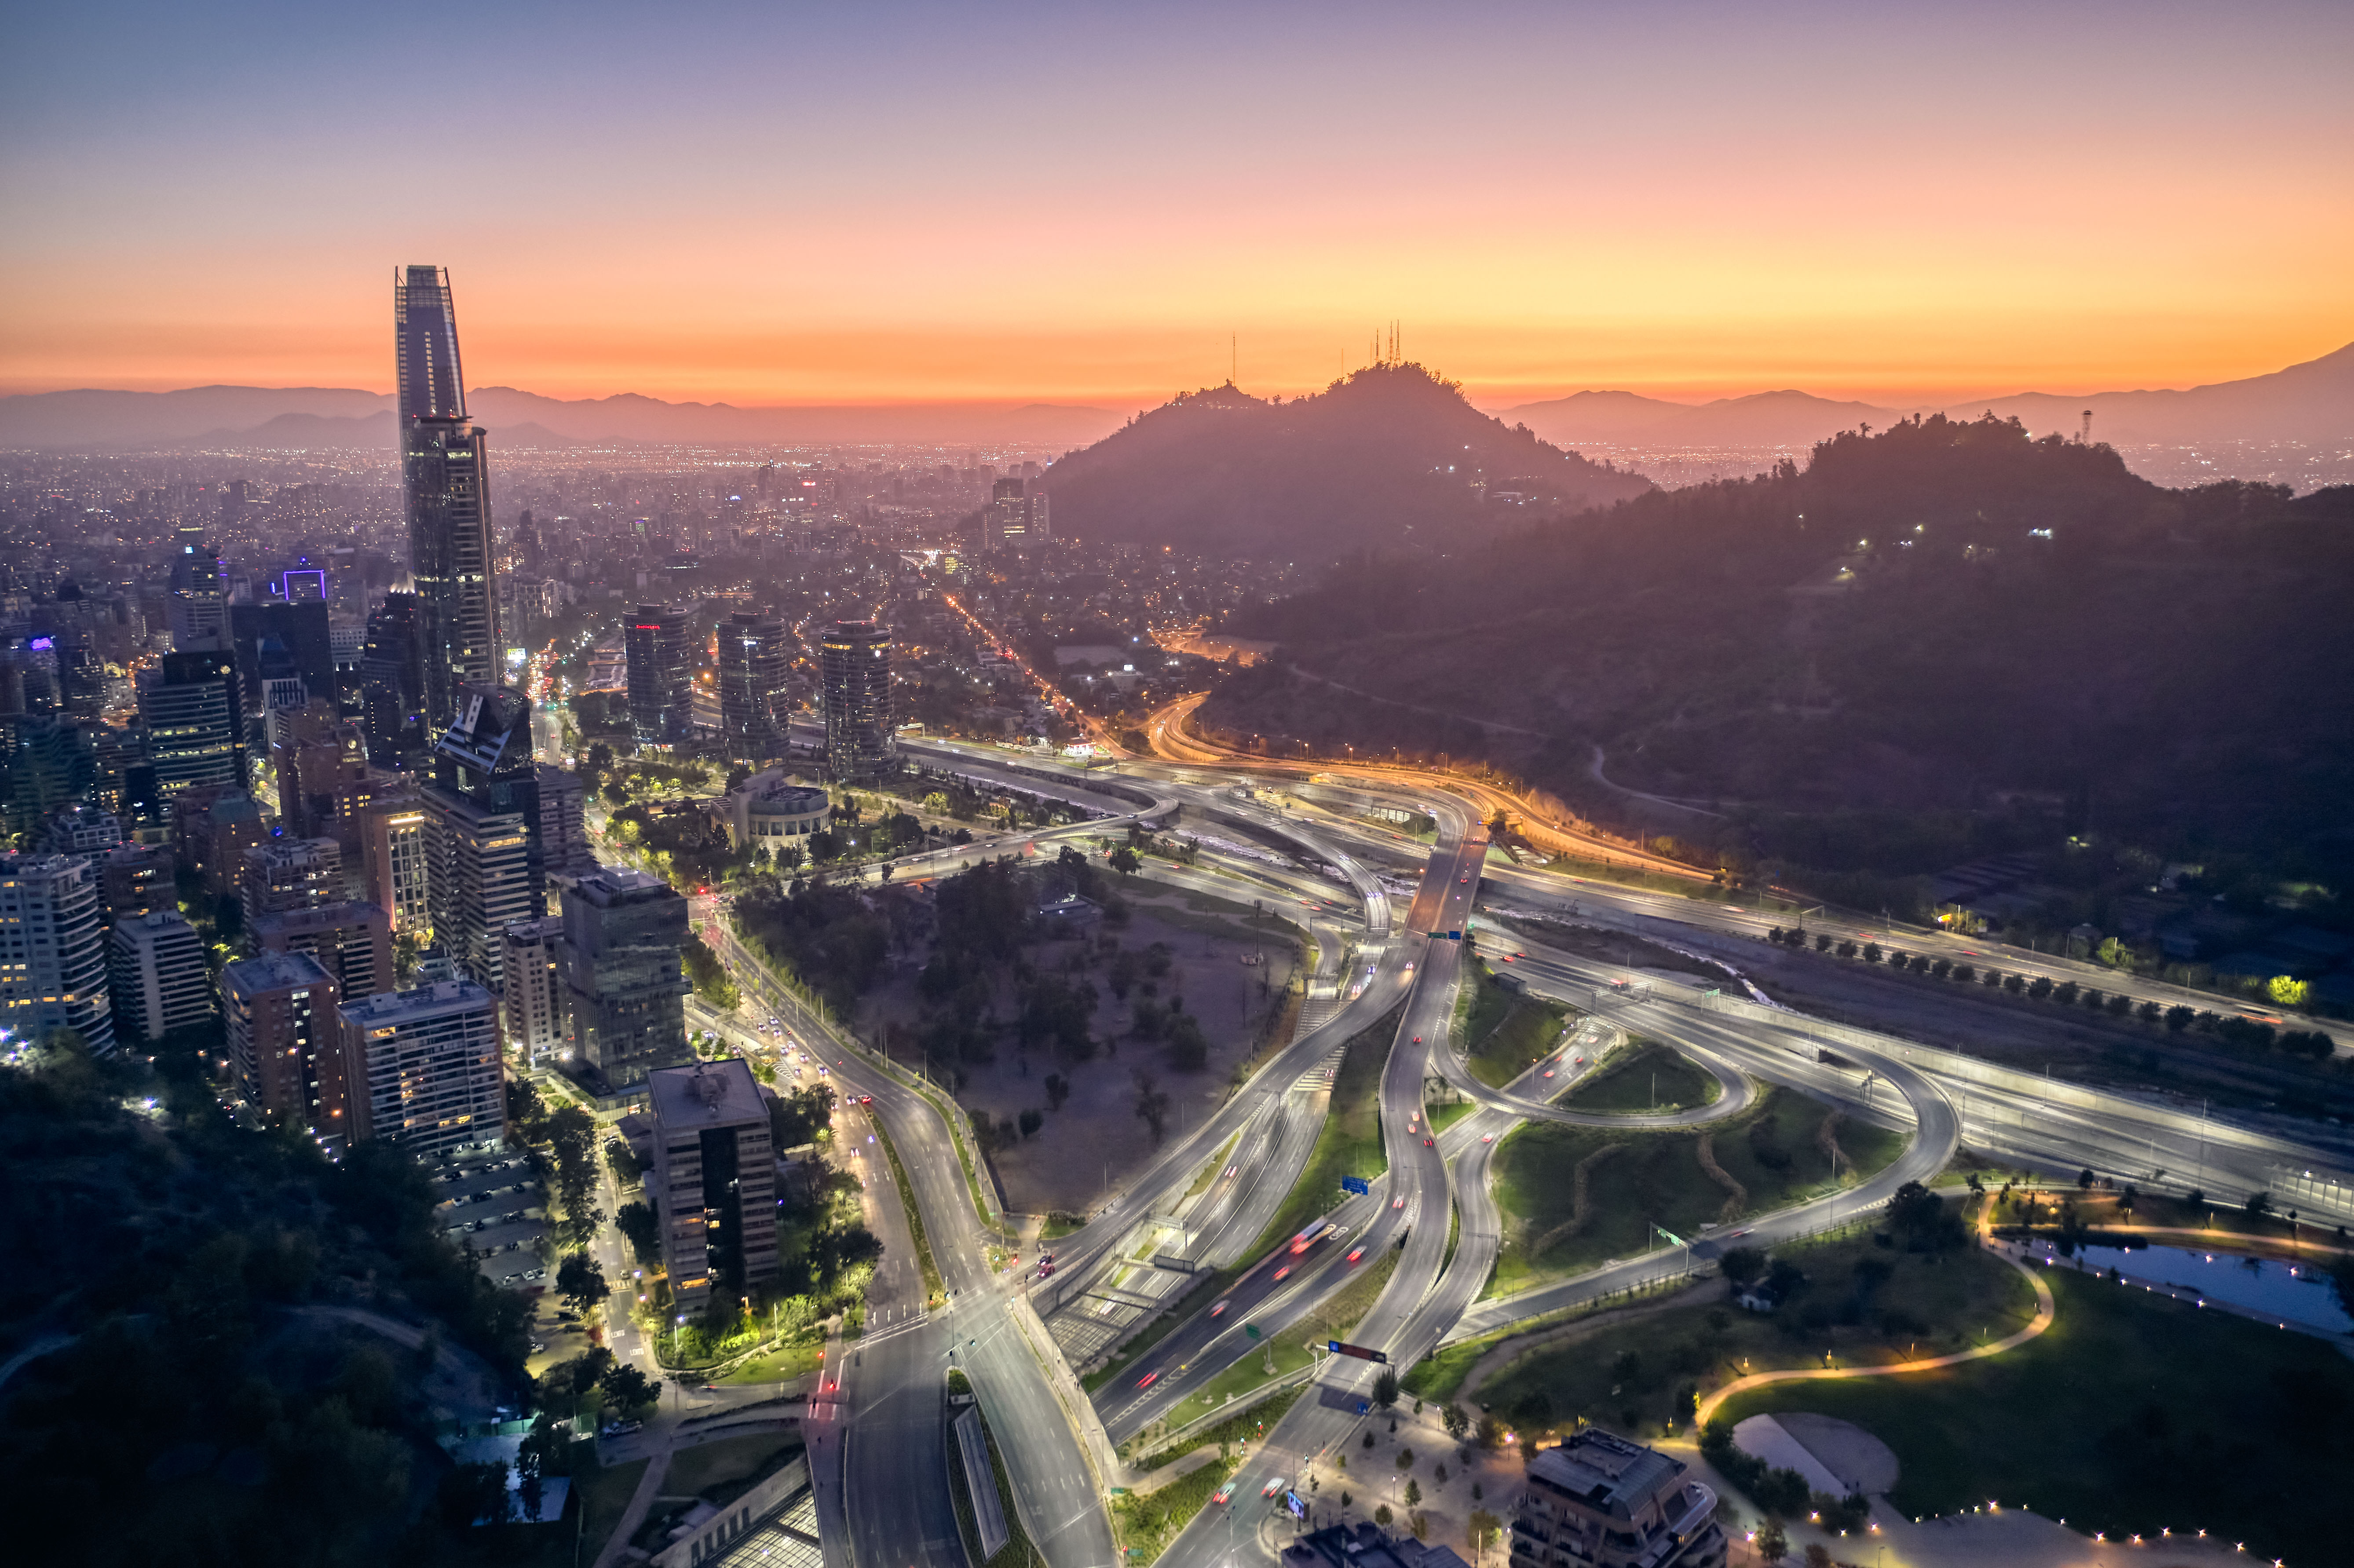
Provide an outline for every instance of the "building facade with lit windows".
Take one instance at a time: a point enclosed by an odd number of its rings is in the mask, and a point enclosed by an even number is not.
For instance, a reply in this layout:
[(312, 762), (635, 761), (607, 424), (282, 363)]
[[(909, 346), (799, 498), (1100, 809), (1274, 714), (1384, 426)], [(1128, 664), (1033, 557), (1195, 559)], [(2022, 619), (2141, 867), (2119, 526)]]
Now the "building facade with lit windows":
[(337, 992), (333, 977), (307, 953), (272, 953), (228, 964), (221, 972), (219, 989), (231, 1071), (239, 1099), (272, 1125), (299, 1125), (325, 1139), (344, 1136), (350, 1107), (336, 1023)]
[(679, 745), (691, 737), (694, 723), (691, 651), (688, 645), (686, 611), (677, 607), (640, 604), (624, 627), (627, 698), (634, 737), (642, 744)]
[(734, 1295), (777, 1276), (775, 1167), (769, 1105), (744, 1060), (733, 1058), (657, 1070), (647, 1079), (653, 1126), (653, 1166), (647, 1190), (656, 1203), (663, 1255), (676, 1307), (683, 1313), (699, 1312), (716, 1292)]
[(565, 921), (554, 916), (514, 923), (505, 928), (502, 1005), (507, 1048), (520, 1054), (526, 1065), (535, 1065), (562, 1053), (567, 1044), (560, 970)]
[(896, 751), (893, 729), (892, 641), (889, 630), (874, 620), (834, 622), (823, 634), (819, 651), (828, 772), (838, 780), (870, 778), (885, 769)]
[(62, 855), (0, 855), (0, 1028), (19, 1040), (37, 1040), (55, 1029), (78, 1031), (95, 1053), (108, 1053), (114, 1045), (105, 934), (96, 878), (87, 859)]
[(717, 629), (717, 674), (722, 736), (729, 758), (757, 765), (785, 755), (786, 726), (776, 715), (776, 700), (789, 686), (793, 647), (790, 631), (780, 619), (739, 610)]
[(483, 987), (465, 980), (447, 980), (405, 991), (383, 993), (343, 1006), (339, 1012), (345, 1076), (352, 1085), (351, 1117), (354, 1140), (373, 1139), (393, 1143), (425, 1160), (440, 1160), (476, 1147), (497, 1147), (504, 1136), (504, 1077), (499, 1047), (496, 1001)]
[(125, 1033), (152, 1043), (174, 1029), (203, 1022), (214, 1016), (214, 989), (198, 933), (175, 908), (119, 916), (108, 941), (111, 998), (117, 1021)]
[(423, 659), (425, 733), (429, 736), (449, 723), (459, 707), (462, 687), (497, 681), (499, 645), (493, 534), (485, 434), (472, 426), (466, 408), (452, 294), (447, 273), (436, 266), (409, 266), (395, 281), (395, 332), (403, 484)]

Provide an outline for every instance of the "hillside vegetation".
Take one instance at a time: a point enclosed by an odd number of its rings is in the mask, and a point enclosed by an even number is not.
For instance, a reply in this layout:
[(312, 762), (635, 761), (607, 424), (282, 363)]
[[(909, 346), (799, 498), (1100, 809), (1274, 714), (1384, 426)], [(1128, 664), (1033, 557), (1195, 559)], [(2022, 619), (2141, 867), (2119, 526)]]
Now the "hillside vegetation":
[[(1283, 642), (1284, 658), (1229, 676), (1201, 715), (1205, 728), (1320, 750), (1352, 745), (1486, 761), (1557, 792), (1601, 821), (1670, 832), (1739, 868), (1892, 876), (1930, 872), (1977, 854), (2094, 835), (2168, 859), (2211, 863), (2233, 858), (2338, 888), (2354, 870), (2354, 836), (2339, 806), (2354, 791), (2354, 489), (2311, 494), (2234, 482), (2175, 493), (2137, 479), (2107, 447), (2031, 437), (2014, 422), (1931, 418), (1822, 442), (1806, 468), (1638, 498), (1436, 561), (1368, 556), (1343, 563), (1316, 591), (1260, 609), (1230, 630)], [(1634, 802), (1628, 789), (1700, 801), (1714, 817)]]
[(1458, 388), (1418, 366), (1384, 364), (1363, 368), (1318, 394), (1286, 402), (1256, 398), (1229, 385), (1176, 397), (1103, 440), (1052, 464), (1044, 479), (1057, 535), (1173, 545), (1187, 550), (1314, 559), (1363, 546), (1452, 549), (1469, 527), (1476, 537), (1523, 524), (1530, 515), (1583, 509), (1644, 493), (1649, 482), (1570, 454), (1471, 408)]

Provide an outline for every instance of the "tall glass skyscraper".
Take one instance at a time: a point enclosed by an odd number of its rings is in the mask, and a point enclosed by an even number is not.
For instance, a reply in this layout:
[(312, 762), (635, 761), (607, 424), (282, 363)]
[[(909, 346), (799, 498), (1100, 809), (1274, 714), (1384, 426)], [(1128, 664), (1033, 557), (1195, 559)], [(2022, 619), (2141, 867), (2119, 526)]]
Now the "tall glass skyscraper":
[(410, 542), (411, 570), (419, 594), (426, 681), (426, 734), (438, 735), (454, 716), (457, 690), (465, 683), (494, 684), (498, 679), (498, 634), (484, 433), (473, 428), (466, 411), (451, 292), (445, 270), (434, 266), (410, 266), (395, 281), (396, 350), (404, 488)]

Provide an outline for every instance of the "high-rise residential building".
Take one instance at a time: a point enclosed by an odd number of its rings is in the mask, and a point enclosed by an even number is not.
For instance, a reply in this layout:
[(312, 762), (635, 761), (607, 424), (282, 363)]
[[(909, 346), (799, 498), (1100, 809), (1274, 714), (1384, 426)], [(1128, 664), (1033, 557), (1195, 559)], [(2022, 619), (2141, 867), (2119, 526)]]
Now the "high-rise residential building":
[(723, 736), (727, 757), (757, 765), (785, 755), (785, 725), (776, 716), (775, 700), (788, 686), (792, 651), (790, 634), (781, 619), (737, 611), (718, 628), (717, 677)]
[(204, 785), (225, 785), (243, 790), (249, 783), (246, 729), (234, 655), (226, 649), (177, 652), (164, 656), (155, 678), (139, 689), (138, 703), (150, 760), (155, 769), (157, 788), (165, 803), (184, 789)]
[(891, 678), (891, 637), (887, 629), (874, 621), (837, 621), (825, 631), (820, 645), (821, 683), (826, 729), (826, 756), (829, 771), (837, 779), (866, 779), (882, 770), (895, 752)]
[(576, 874), (595, 869), (597, 863), (586, 828), (584, 787), (578, 774), (546, 763), (537, 766), (540, 836), (545, 872), (547, 875)]
[(461, 687), (497, 681), (499, 647), (491, 504), (487, 493), (487, 440), (467, 415), (451, 291), (446, 272), (434, 266), (410, 266), (396, 281), (395, 311), (398, 399), (411, 569), (419, 603), (426, 683), (423, 707), (429, 735), (440, 732), (455, 716)]
[(83, 858), (57, 855), (0, 855), (0, 1026), (18, 1039), (37, 1039), (55, 1029), (74, 1029), (99, 1054), (112, 1050), (114, 1042), (104, 933), (94, 871)]
[(10, 834), (34, 833), (55, 812), (89, 801), (94, 791), (96, 768), (90, 747), (89, 727), (74, 720), (21, 713), (0, 716), (0, 822)]
[(424, 1159), (440, 1159), (476, 1146), (496, 1145), (504, 1134), (504, 1081), (499, 1047), (495, 999), (482, 986), (461, 978), (347, 1002), (341, 1011), (345, 1071), (351, 1085), (352, 1139), (376, 1139), (396, 1144)]
[(687, 643), (687, 618), (684, 609), (671, 606), (640, 605), (626, 623), (624, 641), (628, 701), (635, 738), (641, 743), (679, 744), (690, 737), (694, 721), (691, 654)]
[(387, 797), (369, 803), (362, 815), (362, 832), (367, 897), (388, 914), (395, 933), (428, 934), (431, 929), (429, 859), (425, 807), (412, 797)]
[(767, 1107), (748, 1064), (733, 1059), (656, 1070), (648, 1080), (652, 1116), (654, 1168), (647, 1187), (656, 1204), (663, 1254), (674, 1301), (683, 1312), (695, 1311), (719, 1291), (731, 1298), (777, 1275), (776, 1208), (771, 1125)]
[(340, 845), (333, 839), (275, 838), (245, 851), (240, 879), (240, 899), (244, 922), (249, 927), (263, 916), (311, 908), (340, 899), (343, 882)]
[(214, 1015), (214, 992), (199, 935), (177, 910), (161, 910), (117, 918), (109, 942), (109, 972), (111, 1005), (121, 1037), (154, 1042), (174, 1029), (203, 1022)]
[(650, 1072), (693, 1059), (685, 1035), (684, 998), (691, 988), (684, 977), (680, 955), (690, 920), (685, 901), (663, 880), (642, 872), (605, 867), (566, 885), (561, 902), (565, 938), (561, 956), (567, 1037), (582, 1061), (602, 1076), (609, 1089), (626, 1088), (644, 1081)]
[(50, 853), (77, 855), (95, 863), (125, 842), (120, 820), (110, 812), (87, 805), (77, 804), (53, 814), (45, 824), (42, 847)]
[[(360, 726), (338, 716), (334, 704), (314, 700), (302, 713), (282, 726), (272, 742), (271, 758), (281, 816), (291, 832), (305, 836), (333, 836), (345, 845), (348, 859), (356, 863), (359, 847), (358, 812), (399, 777), (373, 771)], [(409, 788), (402, 779), (398, 787)]]
[(348, 1098), (336, 1024), (337, 993), (332, 976), (306, 953), (272, 953), (228, 964), (220, 974), (220, 992), (231, 1071), (239, 1097), (273, 1125), (301, 1125), (323, 1136), (339, 1135), (348, 1118)]
[(261, 951), (308, 953), (335, 980), (339, 996), (355, 1001), (395, 989), (397, 983), (389, 916), (375, 905), (362, 901), (336, 900), (310, 906), (264, 914), (251, 920), (248, 930)]
[(532, 758), (530, 702), (510, 687), (465, 687), (459, 714), (436, 745), (434, 780), (421, 789), (419, 799), (427, 812), (429, 904), (435, 936), (469, 976), (495, 993), (499, 989), (504, 932), (508, 925), (546, 915), (536, 769)]
[(379, 768), (408, 768), (420, 764), (429, 745), (424, 713), (427, 669), (422, 606), (418, 593), (395, 589), (369, 614), (365, 651), (360, 661), (363, 718), (370, 761)]
[(552, 916), (511, 924), (504, 932), (503, 1016), (507, 1046), (521, 1053), (526, 1064), (535, 1065), (564, 1051), (567, 1037), (560, 969), (565, 922), (560, 916)]
[(1569, 1562), (1602, 1568), (1722, 1568), (1728, 1555), (1727, 1539), (1715, 1519), (1717, 1498), (1712, 1489), (1693, 1477), (1683, 1460), (1589, 1425), (1555, 1447), (1542, 1450), (1527, 1462), (1527, 1481), (1512, 1527), (1509, 1556), (1511, 1568), (1536, 1568)]

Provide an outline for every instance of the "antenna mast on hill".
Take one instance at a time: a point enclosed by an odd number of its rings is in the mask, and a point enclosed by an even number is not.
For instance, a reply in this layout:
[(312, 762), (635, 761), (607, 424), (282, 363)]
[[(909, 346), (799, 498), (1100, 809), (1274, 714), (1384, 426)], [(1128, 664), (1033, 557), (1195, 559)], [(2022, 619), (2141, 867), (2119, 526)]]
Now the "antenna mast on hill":
[(2094, 412), (2090, 409), (2083, 410), (2083, 417), (2078, 443), (2089, 445), (2089, 435)]

